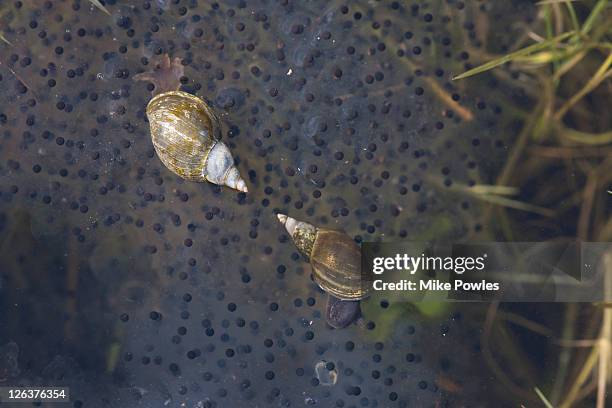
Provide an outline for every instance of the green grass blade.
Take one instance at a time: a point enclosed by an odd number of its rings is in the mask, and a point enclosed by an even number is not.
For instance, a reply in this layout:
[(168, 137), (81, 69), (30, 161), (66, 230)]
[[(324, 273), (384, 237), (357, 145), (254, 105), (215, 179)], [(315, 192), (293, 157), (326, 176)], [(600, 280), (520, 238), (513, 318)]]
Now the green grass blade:
[[(552, 5), (545, 5), (545, 18), (546, 36), (547, 40), (553, 40), (553, 32), (552, 9)], [(559, 64), (558, 60), (553, 58), (551, 62), (553, 66), (553, 73), (557, 71)], [(558, 44), (556, 42), (551, 48), (556, 49)], [(555, 82), (555, 87), (557, 84)]]
[(551, 40), (553, 36), (552, 20), (551, 13), (551, 6), (549, 5), (545, 5), (544, 8), (544, 18), (545, 22), (546, 38), (549, 40)]
[(564, 2), (566, 6), (571, 19), (574, 30), (579, 31), (580, 27), (578, 19), (575, 10), (573, 6), (569, 0), (565, 0)]
[(592, 10), (582, 27), (581, 34), (586, 35), (591, 30), (597, 18), (606, 7), (607, 5), (607, 0), (599, 0), (595, 5)]
[(570, 129), (566, 129), (560, 134), (565, 138), (570, 141), (577, 143), (588, 145), (598, 146), (607, 145), (612, 143), (612, 131), (601, 133), (593, 133), (581, 132), (576, 130)]
[(521, 191), (517, 187), (496, 185), (491, 185), (477, 184), (471, 187), (465, 187), (466, 191), (476, 194), (485, 194), (508, 195), (517, 195)]
[(110, 16), (111, 14), (99, 0), (89, 0), (94, 6), (105, 13)]
[(466, 78), (487, 71), (511, 61), (516, 58), (526, 56), (537, 51), (551, 47), (555, 44), (574, 35), (575, 31), (570, 31), (552, 38), (530, 46), (521, 49), (501, 57), (488, 62), (452, 78), (452, 80), (457, 80)]
[(558, 63), (562, 61), (567, 59), (571, 54), (565, 51), (554, 52), (546, 51), (542, 51), (540, 52), (531, 54), (527, 56), (520, 56), (515, 58), (514, 61), (534, 65), (541, 65), (551, 63)]
[(571, 54), (568, 54), (567, 58), (562, 62), (559, 68), (555, 73), (553, 79), (555, 81), (559, 81), (560, 78), (568, 72), (579, 63), (580, 63), (587, 54), (591, 47), (586, 47), (577, 52), (573, 49)]
[(502, 196), (483, 194), (473, 194), (473, 196), (483, 201), (487, 202), (504, 207), (512, 208), (518, 210), (534, 213), (547, 217), (554, 217), (555, 214), (553, 210), (535, 205), (516, 200), (510, 199)]

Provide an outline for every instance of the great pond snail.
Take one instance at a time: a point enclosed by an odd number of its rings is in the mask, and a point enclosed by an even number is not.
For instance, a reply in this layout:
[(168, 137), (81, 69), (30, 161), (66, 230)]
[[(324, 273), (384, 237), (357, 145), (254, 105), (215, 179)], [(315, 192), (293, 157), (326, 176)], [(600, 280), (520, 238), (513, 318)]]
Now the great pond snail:
[(164, 165), (170, 170), (186, 180), (199, 182), (208, 181), (215, 184), (227, 186), (243, 192), (248, 192), (246, 184), (235, 165), (234, 160), (228, 148), (221, 140), (221, 124), (215, 112), (201, 99), (186, 92), (179, 91), (180, 79), (183, 75), (183, 68), (180, 59), (176, 58), (171, 62), (168, 55), (164, 55), (159, 65), (152, 71), (135, 75), (134, 79), (152, 82), (155, 86), (154, 96), (147, 105), (146, 112), (150, 125), (151, 137), (156, 153)]
[(359, 301), (369, 296), (370, 288), (362, 279), (360, 248), (354, 240), (344, 232), (325, 228), (318, 228), (308, 223), (296, 220), (283, 214), (277, 214), (279, 221), (283, 224), (299, 251), (307, 257), (312, 267), (314, 281), (328, 294), (326, 309), (326, 316), (328, 324), (335, 328), (343, 328), (354, 322), (362, 321)]

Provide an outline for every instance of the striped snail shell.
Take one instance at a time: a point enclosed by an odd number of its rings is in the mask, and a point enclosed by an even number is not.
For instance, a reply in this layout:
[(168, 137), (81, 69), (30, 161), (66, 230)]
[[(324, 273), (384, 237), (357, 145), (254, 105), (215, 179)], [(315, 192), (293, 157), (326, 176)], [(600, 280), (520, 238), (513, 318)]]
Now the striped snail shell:
[(184, 73), (184, 68), (179, 57), (172, 59), (164, 53), (155, 69), (135, 75), (133, 79), (151, 82), (154, 86), (154, 96), (147, 105), (146, 112), (150, 125), (152, 141), (159, 158), (168, 169), (186, 180), (201, 182), (206, 181), (220, 185), (225, 185), (243, 192), (248, 192), (246, 184), (234, 164), (234, 160), (228, 148), (221, 140), (221, 124), (215, 112), (201, 99), (188, 93), (179, 91), (180, 79)]
[(234, 160), (228, 148), (221, 140), (221, 128), (219, 120), (211, 108), (201, 99), (188, 93), (180, 91), (169, 91), (157, 95), (149, 102), (146, 111), (149, 120), (153, 145), (160, 159), (167, 168), (186, 180), (201, 182), (208, 181), (215, 184), (227, 186), (243, 192), (248, 192), (246, 184), (234, 164)]
[(297, 248), (308, 258), (312, 266), (314, 281), (326, 292), (341, 300), (359, 300), (369, 296), (370, 285), (362, 281), (361, 270), (361, 254), (360, 249), (353, 239), (344, 232), (325, 228), (318, 228), (308, 223), (296, 220), (283, 214), (277, 214), (278, 219), (285, 227)]
[(334, 328), (340, 329), (348, 326), (353, 323), (364, 325), (364, 320), (361, 314), (360, 301), (368, 296), (371, 289), (367, 282), (362, 282), (360, 248), (351, 237), (343, 232), (324, 228), (318, 228), (308, 223), (296, 220), (283, 214), (277, 214), (278, 219), (285, 227), (299, 251), (307, 257), (312, 266), (314, 280), (327, 294), (327, 299), (325, 312), (327, 323)]

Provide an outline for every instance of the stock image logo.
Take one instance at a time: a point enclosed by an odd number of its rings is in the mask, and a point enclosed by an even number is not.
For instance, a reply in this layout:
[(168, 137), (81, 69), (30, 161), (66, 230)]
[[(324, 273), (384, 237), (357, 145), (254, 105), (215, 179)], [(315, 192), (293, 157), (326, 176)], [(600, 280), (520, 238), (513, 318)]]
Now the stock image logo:
[(611, 248), (609, 243), (552, 242), (484, 243), (439, 246), (420, 243), (409, 242), (405, 243), (363, 243), (362, 248), (362, 280), (375, 291), (401, 293), (401, 299), (408, 301), (417, 301), (427, 296), (437, 300), (460, 301), (488, 301), (492, 300), (530, 302), (590, 302), (607, 300), (603, 282), (604, 272), (601, 258)]

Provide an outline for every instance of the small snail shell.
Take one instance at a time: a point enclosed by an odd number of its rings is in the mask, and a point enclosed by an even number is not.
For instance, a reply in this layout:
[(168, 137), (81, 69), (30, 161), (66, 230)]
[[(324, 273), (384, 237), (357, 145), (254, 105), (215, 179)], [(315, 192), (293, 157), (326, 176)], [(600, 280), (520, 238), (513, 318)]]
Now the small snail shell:
[(188, 93), (180, 91), (169, 91), (158, 94), (148, 103), (146, 111), (150, 126), (153, 145), (160, 159), (167, 168), (186, 180), (201, 182), (206, 181), (220, 185), (225, 185), (245, 193), (249, 190), (234, 164), (234, 160), (228, 148), (221, 140), (221, 128), (219, 120), (213, 110), (201, 99)]
[(314, 280), (325, 292), (334, 297), (344, 301), (349, 300), (354, 301), (362, 299), (369, 295), (370, 285), (362, 281), (361, 270), (361, 255), (359, 247), (352, 238), (343, 232), (324, 228), (317, 228), (310, 224), (296, 220), (283, 214), (277, 214), (278, 219), (285, 227), (297, 247), (309, 260), (312, 266)]

